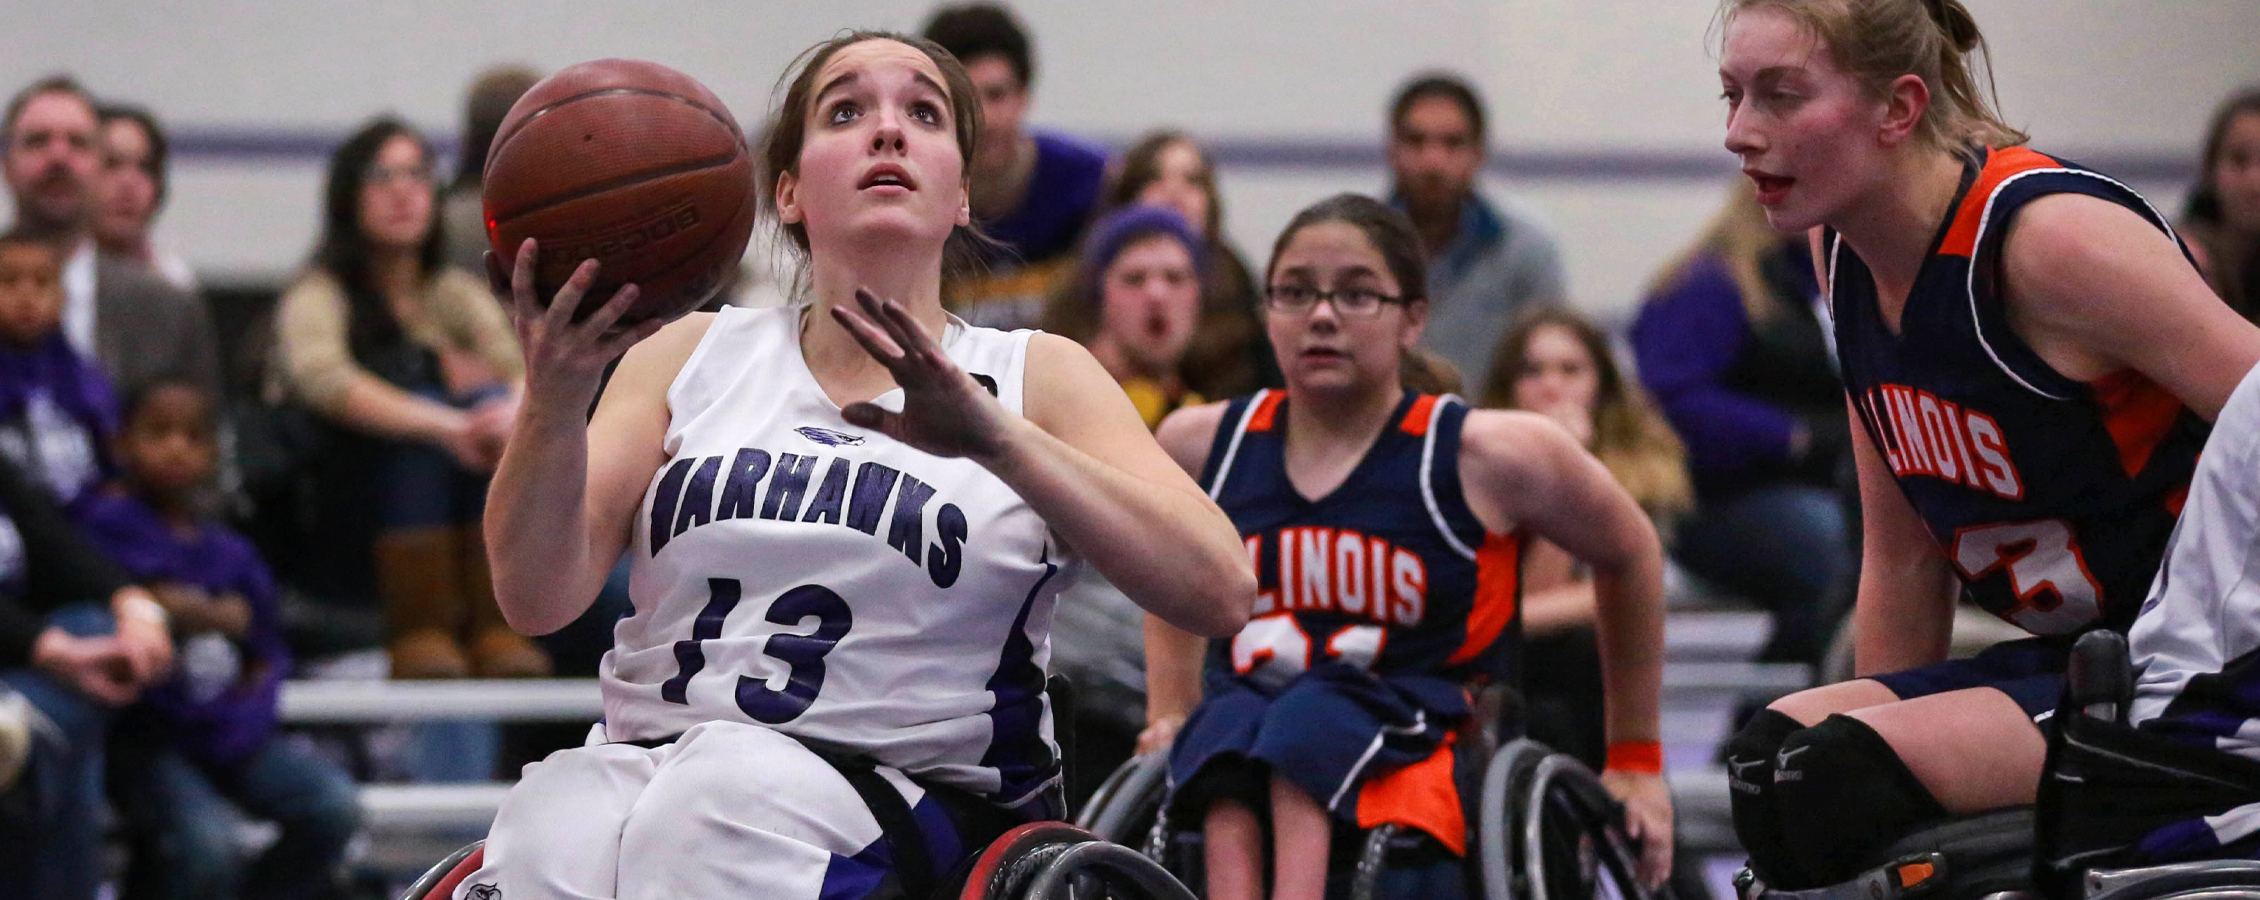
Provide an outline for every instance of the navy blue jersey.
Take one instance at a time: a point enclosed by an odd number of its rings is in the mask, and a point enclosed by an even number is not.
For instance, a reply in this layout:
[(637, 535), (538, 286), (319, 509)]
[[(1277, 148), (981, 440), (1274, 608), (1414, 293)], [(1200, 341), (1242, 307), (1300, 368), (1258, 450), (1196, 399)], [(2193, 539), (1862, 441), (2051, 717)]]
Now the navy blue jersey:
[(2106, 176), (2025, 148), (1987, 150), (1969, 163), (1961, 191), (1913, 285), (1896, 335), (1882, 321), (1873, 275), (1840, 236), (1831, 234), (1826, 247), (1837, 343), (1847, 390), (1872, 441), (1973, 599), (1986, 609), (2036, 634), (2064, 634), (2098, 623), (2123, 631), (2133, 618), (2164, 553), (2209, 426), (2168, 392), (2130, 369), (2087, 383), (2057, 373), (2010, 328), (2003, 296), (2001, 255), (2008, 226), (2023, 205), (2048, 194), (2077, 192), (2130, 208), (2171, 235), (2169, 223), (2130, 188)]
[(1468, 408), (1455, 397), (1406, 393), (1381, 434), (1342, 484), (1321, 499), (1306, 499), (1291, 484), (1284, 464), (1286, 392), (1270, 389), (1229, 403), (1200, 480), (1245, 540), (1260, 586), (1251, 621), (1235, 638), (1212, 642), (1208, 667), (1279, 684), (1322, 662), (1340, 661), (1384, 675), (1471, 675), (1498, 671), (1505, 661), (1488, 652), (1515, 616), (1522, 534), (1489, 535), (1465, 503), (1459, 480), (1457, 447)]

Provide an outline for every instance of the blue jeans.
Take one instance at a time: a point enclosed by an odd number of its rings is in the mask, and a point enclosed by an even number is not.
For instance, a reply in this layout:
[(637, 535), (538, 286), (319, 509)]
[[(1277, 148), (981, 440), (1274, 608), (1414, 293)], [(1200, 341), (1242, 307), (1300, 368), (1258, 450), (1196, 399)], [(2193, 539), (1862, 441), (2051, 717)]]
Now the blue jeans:
[(1773, 615), (1773, 634), (1759, 655), (1760, 661), (1818, 663), (1825, 652), (1857, 576), (1857, 561), (1844, 499), (1834, 490), (1792, 482), (1731, 491), (1706, 492), (1699, 497), (1694, 513), (1678, 527), (1674, 557), (1690, 572), (1759, 604)]
[[(57, 727), (36, 743), (21, 785), (0, 803), (0, 873), (7, 896), (34, 900), (90, 900), (103, 882), (102, 845), (106, 815), (104, 795), (104, 746), (115, 711), (37, 669), (25, 668), (0, 671), (0, 682), (24, 696)], [(106, 609), (80, 605), (56, 612), (49, 623), (79, 637), (113, 632), (115, 623)]]
[[(361, 816), (355, 784), (337, 766), (291, 742), (272, 740), (238, 765), (223, 767), (200, 766), (175, 751), (160, 751), (141, 761), (133, 775), (131, 807), (143, 838), (135, 849), (150, 856), (136, 861), (144, 876), (135, 881), (152, 889), (137, 893), (137, 900), (229, 900), (233, 898), (319, 898), (332, 891), (349, 840), (359, 827)], [(280, 839), (255, 861), (244, 860), (235, 827), (243, 814), (278, 824)]]

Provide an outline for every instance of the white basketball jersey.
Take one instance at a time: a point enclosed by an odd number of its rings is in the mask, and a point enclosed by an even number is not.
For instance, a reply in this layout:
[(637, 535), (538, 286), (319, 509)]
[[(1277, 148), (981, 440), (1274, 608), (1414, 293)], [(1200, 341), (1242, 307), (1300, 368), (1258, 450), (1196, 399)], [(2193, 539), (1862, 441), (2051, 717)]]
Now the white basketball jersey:
[[(933, 456), (844, 421), (804, 364), (797, 337), (802, 307), (722, 310), (669, 389), (668, 463), (657, 472), (636, 521), (630, 591), (635, 612), (620, 622), (601, 674), (609, 740), (665, 738), (712, 719), (765, 724), (821, 749), (860, 754), (880, 763), (1017, 806), (1058, 775), (1044, 678), (1054, 598), (1074, 572), (1043, 521), (1003, 482), (974, 461)], [(972, 328), (953, 318), (942, 341), (948, 355), (1015, 413), (1020, 412), (1028, 333)], [(876, 402), (899, 410), (902, 394), (895, 390)]]

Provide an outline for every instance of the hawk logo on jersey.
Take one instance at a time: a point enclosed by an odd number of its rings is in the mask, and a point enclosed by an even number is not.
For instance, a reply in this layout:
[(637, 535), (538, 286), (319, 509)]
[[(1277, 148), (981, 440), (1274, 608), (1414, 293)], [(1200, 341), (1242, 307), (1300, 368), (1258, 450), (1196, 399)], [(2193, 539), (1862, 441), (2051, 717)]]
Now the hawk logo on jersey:
[(1926, 476), (1962, 484), (2013, 501), (2024, 499), (2023, 481), (2008, 451), (2003, 430), (1992, 416), (1974, 409), (1964, 409), (1925, 390), (1894, 384), (1886, 384), (1867, 390), (1860, 398), (1860, 412), (1880, 437), (1878, 448), (1897, 477)]
[(792, 430), (815, 443), (827, 446), (853, 446), (865, 444), (865, 437), (813, 426), (803, 426)]
[(502, 892), (497, 884), (489, 883), (482, 883), (471, 886), (464, 894), (464, 900), (502, 900)]
[[(902, 553), (909, 564), (925, 568), (933, 584), (947, 589), (958, 579), (969, 534), (967, 517), (957, 505), (945, 502), (928, 511), (938, 489), (907, 473), (879, 463), (763, 450), (749, 447), (738, 450), (734, 456), (683, 457), (674, 461), (660, 477), (649, 513), (649, 547), (655, 558), (673, 537), (716, 521), (751, 518), (849, 527), (877, 538), (884, 524), (886, 545)], [(924, 538), (931, 527), (933, 543)]]

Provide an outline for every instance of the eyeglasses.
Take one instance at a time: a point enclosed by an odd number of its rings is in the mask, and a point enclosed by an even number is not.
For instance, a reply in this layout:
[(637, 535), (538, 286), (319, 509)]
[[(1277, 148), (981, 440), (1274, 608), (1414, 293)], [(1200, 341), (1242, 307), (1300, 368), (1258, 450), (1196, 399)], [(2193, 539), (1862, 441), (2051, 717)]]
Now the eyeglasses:
[(421, 184), (431, 183), (434, 177), (433, 169), (429, 165), (406, 166), (392, 166), (372, 165), (364, 170), (364, 181), (369, 184), (380, 185), (402, 182)]
[(1345, 288), (1329, 291), (1304, 286), (1276, 285), (1266, 289), (1266, 305), (1269, 310), (1280, 313), (1305, 314), (1313, 310), (1320, 301), (1329, 302), (1337, 314), (1346, 318), (1369, 318), (1377, 315), (1384, 305), (1405, 303), (1405, 297), (1387, 295), (1370, 289), (1360, 288)]

